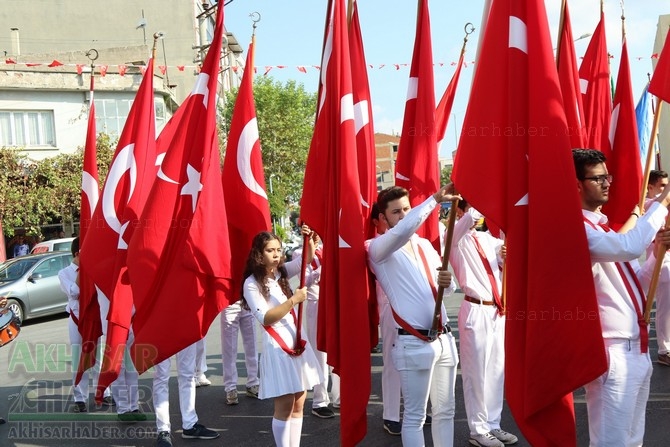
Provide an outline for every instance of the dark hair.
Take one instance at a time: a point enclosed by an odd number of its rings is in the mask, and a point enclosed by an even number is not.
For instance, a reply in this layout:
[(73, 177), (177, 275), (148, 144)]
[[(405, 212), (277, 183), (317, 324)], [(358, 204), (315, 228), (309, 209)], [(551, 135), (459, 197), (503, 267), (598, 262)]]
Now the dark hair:
[(584, 180), (587, 167), (593, 166), (605, 162), (606, 158), (602, 152), (592, 149), (573, 149), (572, 151), (577, 179)]
[(465, 212), (466, 207), (468, 206), (468, 202), (464, 199), (460, 199), (457, 204), (457, 206), (461, 211)]
[(648, 186), (649, 185), (654, 185), (660, 180), (664, 178), (668, 178), (668, 174), (666, 171), (660, 170), (651, 170), (649, 176)]
[(73, 257), (80, 251), (80, 241), (79, 237), (77, 237), (72, 240), (71, 248), (71, 252)]
[[(265, 231), (257, 234), (253, 239), (251, 249), (248, 256), (243, 276), (243, 280), (252, 275), (259, 286), (262, 295), (269, 300), (270, 293), (266, 281), (267, 270), (263, 262), (264, 249), (268, 242), (275, 240), (281, 242), (279, 237), (273, 233)], [(278, 282), (284, 294), (289, 298), (294, 294), (289, 285), (287, 271), (282, 261), (278, 268), (280, 274), (280, 278)], [(249, 307), (244, 296), (244, 285), (242, 285), (241, 298), (244, 306), (247, 310)]]
[(373, 203), (371, 208), (370, 219), (374, 226), (374, 224), (375, 220), (379, 221), (379, 218), (380, 210), (378, 205), (375, 201), (375, 203)]
[(409, 197), (409, 193), (407, 189), (399, 186), (391, 186), (379, 192), (377, 199), (377, 205), (380, 213), (384, 213), (388, 207), (389, 202), (399, 199), (403, 197)]

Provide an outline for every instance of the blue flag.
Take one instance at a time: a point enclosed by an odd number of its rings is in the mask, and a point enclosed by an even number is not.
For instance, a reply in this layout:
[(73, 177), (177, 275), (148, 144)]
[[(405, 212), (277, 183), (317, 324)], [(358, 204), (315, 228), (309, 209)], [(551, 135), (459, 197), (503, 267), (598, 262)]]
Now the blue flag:
[(649, 150), (649, 142), (651, 138), (652, 125), (653, 121), (652, 96), (648, 90), (648, 84), (647, 84), (638, 102), (635, 110), (640, 147), (642, 168), (642, 172), (644, 172), (646, 163), (648, 148)]

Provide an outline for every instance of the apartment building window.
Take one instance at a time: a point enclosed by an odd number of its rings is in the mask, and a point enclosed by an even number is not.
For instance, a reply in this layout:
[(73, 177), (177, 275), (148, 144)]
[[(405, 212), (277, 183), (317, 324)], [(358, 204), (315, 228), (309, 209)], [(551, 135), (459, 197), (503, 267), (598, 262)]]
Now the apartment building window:
[[(120, 99), (106, 98), (104, 99), (95, 99), (96, 115), (96, 127), (98, 132), (103, 132), (116, 137), (120, 136), (128, 116), (134, 99)], [(165, 103), (162, 98), (154, 98), (155, 123), (157, 129), (161, 129), (167, 120)]]
[(56, 147), (55, 135), (54, 116), (53, 111), (47, 110), (26, 110), (24, 111), (0, 111), (0, 146), (11, 147), (36, 147), (43, 146)]

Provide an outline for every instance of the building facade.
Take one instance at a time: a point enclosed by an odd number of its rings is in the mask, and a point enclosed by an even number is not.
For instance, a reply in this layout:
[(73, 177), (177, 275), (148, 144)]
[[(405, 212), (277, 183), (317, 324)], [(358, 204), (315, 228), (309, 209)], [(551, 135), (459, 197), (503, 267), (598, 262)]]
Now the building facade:
[[(154, 43), (154, 33), (162, 33), (157, 41), (154, 85), (157, 132), (176, 108), (190, 94), (213, 34), (215, 9), (201, 0), (88, 0), (84, 2), (53, 0), (33, 2), (4, 2), (0, 11), (0, 49), (5, 55), (0, 61), (0, 146), (22, 148), (35, 160), (75, 150), (84, 145), (87, 123), (91, 54), (98, 56), (94, 62), (96, 75), (95, 100), (98, 132), (119, 136), (142, 78), (142, 72)], [(242, 49), (231, 33), (226, 33), (221, 65), (228, 68), (240, 65)], [(223, 69), (220, 80), (222, 93), (239, 85), (239, 70)]]

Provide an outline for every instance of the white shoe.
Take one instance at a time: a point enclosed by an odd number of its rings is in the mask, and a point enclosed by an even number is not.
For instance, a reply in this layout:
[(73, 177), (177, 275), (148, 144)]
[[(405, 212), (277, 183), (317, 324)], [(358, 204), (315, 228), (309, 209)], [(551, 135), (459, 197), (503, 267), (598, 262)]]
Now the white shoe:
[(514, 444), (518, 442), (518, 437), (501, 429), (494, 429), (489, 432), (505, 445), (509, 445)]
[(198, 378), (196, 378), (195, 385), (197, 387), (202, 387), (211, 385), (211, 382), (206, 376), (202, 375)]
[(504, 444), (500, 441), (490, 432), (483, 434), (470, 435), (469, 442), (472, 445), (480, 447), (504, 447)]

